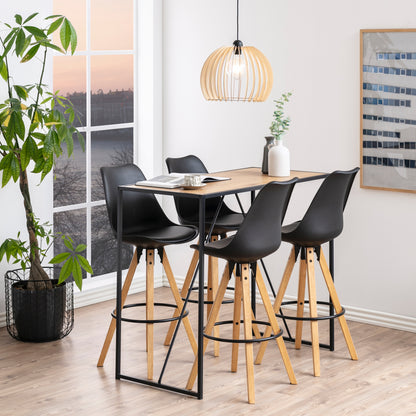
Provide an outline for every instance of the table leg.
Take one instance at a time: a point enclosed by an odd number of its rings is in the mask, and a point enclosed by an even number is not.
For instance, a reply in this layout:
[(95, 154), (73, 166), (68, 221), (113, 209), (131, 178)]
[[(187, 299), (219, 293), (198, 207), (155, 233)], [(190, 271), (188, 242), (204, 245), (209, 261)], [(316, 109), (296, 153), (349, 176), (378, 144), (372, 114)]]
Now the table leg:
[(121, 259), (122, 255), (122, 237), (123, 215), (123, 196), (122, 189), (118, 189), (117, 205), (118, 209), (117, 210), (117, 274), (116, 297), (116, 354), (115, 375), (116, 379), (120, 379), (121, 355), (121, 301), (122, 279), (122, 263)]
[[(329, 241), (329, 267), (332, 278), (334, 281), (334, 240)], [(330, 340), (329, 344), (330, 348), (330, 351), (334, 351), (335, 349), (334, 325), (334, 320), (335, 319), (330, 319), (329, 322), (329, 336)], [(330, 315), (334, 315), (334, 308), (332, 302), (331, 297), (329, 297), (330, 307), (330, 312), (329, 310)]]
[(201, 197), (199, 200), (199, 236), (200, 234), (199, 243), (199, 271), (198, 294), (198, 380), (197, 387), (198, 399), (203, 399), (203, 349), (204, 309), (204, 253), (203, 251), (205, 227), (205, 198)]
[[(256, 283), (255, 270), (254, 268), (254, 272), (251, 276), (251, 305), (254, 316), (256, 316)], [(252, 205), (255, 199), (255, 191), (251, 191), (250, 193), (251, 199), (251, 204), (249, 205)]]

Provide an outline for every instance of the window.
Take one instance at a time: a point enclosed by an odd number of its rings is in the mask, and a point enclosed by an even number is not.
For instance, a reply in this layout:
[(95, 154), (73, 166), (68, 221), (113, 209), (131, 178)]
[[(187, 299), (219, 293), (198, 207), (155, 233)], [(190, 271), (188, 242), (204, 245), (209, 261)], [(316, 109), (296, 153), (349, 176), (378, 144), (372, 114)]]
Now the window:
[[(54, 0), (54, 14), (62, 14), (68, 17), (76, 28), (78, 36), (78, 47), (74, 56), (55, 56), (53, 62), (53, 87), (72, 101), (79, 117), (77, 126), (85, 139), (86, 146), (85, 153), (75, 139), (73, 156), (69, 159), (62, 157), (56, 160), (54, 188), (54, 231), (70, 234), (77, 243), (86, 243), (88, 247), (87, 256), (92, 265), (95, 276), (111, 273), (116, 270), (116, 242), (109, 226), (99, 167), (133, 162), (136, 149), (137, 122), (134, 109), (135, 97), (134, 78), (136, 50), (134, 45), (135, 21), (134, 0), (119, 0), (115, 8), (113, 0), (74, 0), (70, 3), (64, 0)], [(123, 249), (122, 268), (127, 268), (131, 258), (131, 250), (128, 246)], [(55, 250), (60, 250), (58, 241)]]

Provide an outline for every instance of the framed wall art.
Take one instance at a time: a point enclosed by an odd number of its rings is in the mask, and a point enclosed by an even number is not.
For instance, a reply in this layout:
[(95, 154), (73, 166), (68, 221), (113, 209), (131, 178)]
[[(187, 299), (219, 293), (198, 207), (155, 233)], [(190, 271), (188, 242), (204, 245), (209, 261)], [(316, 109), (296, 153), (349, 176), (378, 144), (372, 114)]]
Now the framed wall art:
[(408, 192), (416, 192), (416, 29), (372, 29), (360, 31), (361, 53), (361, 88), (361, 120), (360, 124), (361, 136), (361, 187), (368, 188)]

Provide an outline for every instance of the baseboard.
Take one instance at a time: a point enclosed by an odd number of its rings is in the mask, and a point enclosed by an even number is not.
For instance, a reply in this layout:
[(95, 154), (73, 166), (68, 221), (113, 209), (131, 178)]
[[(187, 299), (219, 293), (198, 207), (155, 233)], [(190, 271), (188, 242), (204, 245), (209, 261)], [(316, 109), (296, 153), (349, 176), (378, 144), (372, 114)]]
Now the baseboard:
[[(105, 301), (115, 299), (116, 295), (116, 284), (115, 280), (108, 284), (101, 286), (97, 288), (86, 290), (81, 291), (74, 294), (74, 308), (78, 308)], [(139, 275), (134, 278), (130, 287), (129, 294), (139, 293), (145, 291), (146, 284), (144, 275)], [(154, 281), (154, 287), (156, 288), (165, 286), (162, 276), (155, 276)]]
[[(343, 305), (346, 310), (345, 317), (349, 320), (388, 328), (416, 333), (416, 318), (383, 312)], [(318, 314), (325, 315), (327, 314), (328, 308), (318, 304)], [(283, 301), (292, 301), (296, 300), (296, 297), (290, 296), (285, 296)], [(183, 284), (184, 278), (175, 277), (180, 288)], [(234, 296), (232, 290), (227, 290), (225, 296), (231, 298)], [(260, 304), (261, 298), (257, 292), (256, 302)], [(296, 309), (296, 306), (287, 305), (286, 308)], [(270, 292), (269, 295), (272, 299), (272, 295)]]
[[(369, 324), (388, 328), (416, 333), (416, 318), (382, 312), (350, 306), (344, 304), (346, 319), (357, 322)], [(318, 304), (318, 314), (326, 315), (329, 308)], [(296, 301), (296, 297), (292, 296), (285, 296), (283, 301)], [(296, 309), (296, 306), (289, 306), (288, 304), (287, 308)], [(256, 300), (260, 302), (260, 299)]]
[[(416, 333), (416, 318), (377, 311), (345, 305), (346, 312), (345, 317), (350, 320), (363, 323)], [(97, 288), (75, 293), (74, 300), (74, 307), (77, 308), (113, 299), (115, 299), (116, 285), (115, 281)], [(145, 281), (144, 276), (140, 276), (134, 279), (129, 293), (137, 293), (145, 290)], [(159, 276), (155, 278), (155, 287), (167, 286), (167, 281), (166, 277)], [(0, 313), (0, 327), (6, 326), (6, 312)], [(323, 314), (327, 313), (327, 308), (318, 305), (318, 313)], [(184, 278), (175, 277), (179, 287), (183, 284)], [(286, 296), (283, 301), (291, 301), (296, 300), (295, 297)], [(233, 297), (233, 291), (226, 291), (226, 297)], [(258, 294), (257, 302), (261, 301)]]

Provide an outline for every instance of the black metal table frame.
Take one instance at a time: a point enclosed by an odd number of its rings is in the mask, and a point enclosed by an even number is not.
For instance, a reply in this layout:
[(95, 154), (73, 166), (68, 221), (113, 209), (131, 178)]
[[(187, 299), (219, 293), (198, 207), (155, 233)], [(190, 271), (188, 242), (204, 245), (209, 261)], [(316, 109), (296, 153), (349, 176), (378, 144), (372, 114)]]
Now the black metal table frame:
[[(162, 378), (171, 349), (172, 349), (177, 331), (181, 322), (181, 317), (176, 328), (175, 333), (170, 345), (161, 374), (158, 381), (156, 382), (145, 379), (127, 376), (121, 373), (121, 326), (122, 310), (121, 306), (122, 274), (121, 256), (122, 244), (123, 214), (123, 192), (139, 192), (173, 196), (175, 195), (183, 197), (197, 198), (199, 202), (199, 236), (205, 235), (205, 203), (206, 199), (248, 192), (251, 192), (251, 200), (253, 201), (255, 196), (255, 192), (263, 187), (264, 183), (260, 185), (236, 187), (236, 188), (223, 191), (203, 194), (178, 192), (177, 189), (135, 187), (129, 185), (123, 185), (118, 187), (117, 208), (117, 284), (116, 289), (117, 293), (116, 304), (116, 352), (115, 375), (116, 379), (122, 379), (190, 396), (196, 397), (199, 399), (203, 399), (203, 339), (204, 317), (204, 302), (198, 301), (198, 329), (197, 333), (198, 353), (198, 366), (197, 391), (189, 390), (162, 383)], [(199, 274), (198, 285), (198, 300), (204, 300), (204, 255), (203, 250), (204, 238), (199, 238), (199, 264), (194, 276), (194, 281), (197, 273)], [(324, 347), (329, 347), (332, 351), (334, 348), (334, 330), (333, 319), (330, 319), (330, 346), (321, 345)], [(315, 180), (324, 179), (328, 174), (317, 174), (313, 176), (299, 179), (299, 183)], [(334, 261), (333, 242), (330, 242), (330, 269), (333, 276), (333, 265)], [(192, 283), (180, 315), (182, 316), (184, 313), (193, 284)], [(284, 337), (293, 342), (293, 337)], [(255, 295), (253, 301), (253, 307), (255, 311)]]

